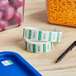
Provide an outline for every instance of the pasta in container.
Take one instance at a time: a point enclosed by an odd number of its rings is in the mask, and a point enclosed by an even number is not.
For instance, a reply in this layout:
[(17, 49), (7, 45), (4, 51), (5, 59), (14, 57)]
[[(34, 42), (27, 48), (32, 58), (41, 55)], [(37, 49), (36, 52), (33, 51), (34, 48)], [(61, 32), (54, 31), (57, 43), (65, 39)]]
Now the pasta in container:
[(48, 20), (51, 24), (52, 23), (58, 24), (71, 26), (76, 27), (76, 0), (47, 0), (47, 8)]

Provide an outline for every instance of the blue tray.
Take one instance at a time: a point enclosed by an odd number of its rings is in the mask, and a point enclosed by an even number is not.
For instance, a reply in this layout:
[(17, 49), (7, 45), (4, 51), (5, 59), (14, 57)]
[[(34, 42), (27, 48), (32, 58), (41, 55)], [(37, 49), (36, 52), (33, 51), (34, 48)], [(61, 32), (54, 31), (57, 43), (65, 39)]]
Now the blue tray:
[(1, 52), (0, 55), (0, 76), (43, 76), (38, 72), (26, 61), (18, 54), (13, 52)]

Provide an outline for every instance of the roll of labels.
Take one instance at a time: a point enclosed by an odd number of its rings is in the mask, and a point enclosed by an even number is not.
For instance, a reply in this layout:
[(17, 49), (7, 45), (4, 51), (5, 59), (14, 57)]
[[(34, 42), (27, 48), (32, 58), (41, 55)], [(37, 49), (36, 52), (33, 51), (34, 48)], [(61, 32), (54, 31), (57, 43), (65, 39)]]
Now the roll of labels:
[(25, 41), (25, 50), (35, 53), (45, 53), (49, 51), (51, 51), (51, 50), (53, 47), (53, 42), (60, 42), (62, 37), (62, 31), (55, 28), (54, 27), (51, 31), (47, 31), (36, 28), (32, 27), (24, 27), (23, 30), (23, 37)]

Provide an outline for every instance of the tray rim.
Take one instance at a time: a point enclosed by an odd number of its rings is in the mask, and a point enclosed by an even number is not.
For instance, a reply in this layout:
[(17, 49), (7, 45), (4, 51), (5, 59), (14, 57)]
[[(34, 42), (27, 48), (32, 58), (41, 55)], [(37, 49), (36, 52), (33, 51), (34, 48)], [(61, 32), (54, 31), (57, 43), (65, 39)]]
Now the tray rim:
[(15, 52), (7, 51), (3, 51), (5, 52), (0, 52), (0, 57), (3, 56), (9, 56), (7, 55), (11, 56), (10, 55), (17, 57), (19, 60), (20, 61), (23, 63), (24, 63), (25, 66), (28, 66), (26, 67), (30, 69), (29, 70), (35, 74), (37, 76), (43, 76), (33, 67), (31, 67), (33, 66), (29, 64), (22, 56)]

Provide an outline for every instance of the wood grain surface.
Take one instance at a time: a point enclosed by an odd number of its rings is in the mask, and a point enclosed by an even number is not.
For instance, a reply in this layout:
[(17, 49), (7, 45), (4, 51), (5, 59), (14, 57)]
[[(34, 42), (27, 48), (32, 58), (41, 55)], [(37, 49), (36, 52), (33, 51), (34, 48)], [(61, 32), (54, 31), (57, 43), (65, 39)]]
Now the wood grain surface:
[[(76, 48), (75, 48), (66, 55), (63, 59), (63, 60), (56, 64), (55, 62), (58, 57), (59, 57), (61, 53), (65, 51), (69, 46), (74, 41), (76, 40), (76, 28), (68, 27), (57, 25), (53, 25), (48, 23), (47, 19), (46, 8), (46, 4), (45, 0), (26, 0), (25, 7), (25, 18), (23, 23), (21, 27), (10, 29), (3, 32), (0, 32), (0, 52), (5, 51), (11, 51), (16, 52), (20, 54), (22, 56), (36, 69), (44, 76), (76, 76)], [(49, 52), (44, 54), (35, 54), (28, 52), (24, 49), (25, 47), (25, 43), (22, 37), (22, 35), (23, 27), (27, 27), (25, 26), (34, 27), (40, 28), (46, 30), (50, 30), (52, 26), (53, 27), (56, 27), (63, 30), (63, 37), (61, 42), (59, 43), (55, 43), (52, 51)]]

